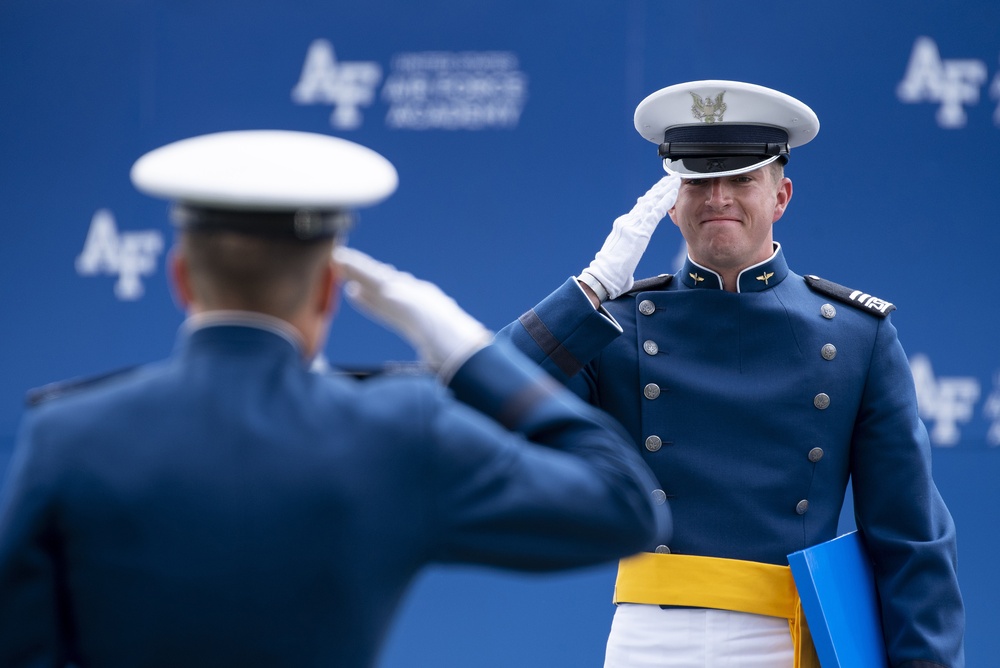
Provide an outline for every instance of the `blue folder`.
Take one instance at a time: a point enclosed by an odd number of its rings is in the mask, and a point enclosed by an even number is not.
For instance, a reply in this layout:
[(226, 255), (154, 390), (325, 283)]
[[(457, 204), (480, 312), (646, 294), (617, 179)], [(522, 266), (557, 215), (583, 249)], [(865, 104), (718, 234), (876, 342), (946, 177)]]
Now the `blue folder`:
[(802, 604), (803, 609), (822, 668), (889, 668), (882, 631), (881, 620), (871, 563), (858, 534), (854, 531), (827, 542), (788, 555), (788, 561)]

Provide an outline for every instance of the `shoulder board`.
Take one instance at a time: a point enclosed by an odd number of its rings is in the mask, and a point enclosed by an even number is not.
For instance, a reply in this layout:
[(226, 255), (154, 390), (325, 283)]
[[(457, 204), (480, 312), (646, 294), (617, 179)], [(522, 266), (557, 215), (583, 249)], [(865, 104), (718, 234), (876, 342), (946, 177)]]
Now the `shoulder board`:
[(633, 285), (625, 294), (631, 294), (646, 291), (652, 291), (665, 289), (671, 282), (673, 278), (673, 274), (662, 274), (660, 275), (635, 281)]
[(136, 368), (135, 366), (130, 366), (121, 369), (93, 376), (71, 379), (47, 384), (38, 388), (29, 389), (24, 400), (28, 406), (36, 406), (45, 402), (82, 390), (91, 388), (124, 374)]
[(832, 282), (813, 275), (805, 275), (804, 279), (808, 286), (815, 291), (833, 298), (841, 302), (855, 307), (861, 310), (883, 318), (897, 308), (894, 304), (859, 290), (855, 290)]

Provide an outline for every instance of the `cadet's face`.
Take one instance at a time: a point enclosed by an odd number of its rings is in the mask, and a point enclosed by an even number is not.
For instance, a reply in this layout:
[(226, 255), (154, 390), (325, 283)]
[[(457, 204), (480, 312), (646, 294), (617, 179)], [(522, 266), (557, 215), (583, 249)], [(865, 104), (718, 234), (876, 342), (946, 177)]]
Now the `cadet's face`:
[(688, 253), (695, 262), (721, 273), (737, 271), (767, 259), (773, 252), (772, 224), (782, 216), (792, 193), (791, 181), (787, 178), (779, 178), (767, 166), (754, 171), (729, 177), (683, 180), (674, 208), (669, 211), (672, 221), (678, 226), (688, 245)]

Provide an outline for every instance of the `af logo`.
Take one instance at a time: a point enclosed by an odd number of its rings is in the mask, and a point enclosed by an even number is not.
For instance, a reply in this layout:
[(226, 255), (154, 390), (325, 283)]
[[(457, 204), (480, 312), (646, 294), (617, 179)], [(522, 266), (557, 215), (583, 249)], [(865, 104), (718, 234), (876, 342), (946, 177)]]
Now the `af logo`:
[(914, 355), (909, 361), (915, 384), (920, 418), (933, 423), (929, 433), (932, 444), (939, 446), (954, 446), (958, 444), (961, 434), (958, 425), (972, 420), (975, 404), (980, 397), (981, 389), (979, 381), (973, 377), (935, 377), (930, 360), (926, 355)]
[(994, 376), (993, 382), (994, 386), (992, 393), (986, 399), (983, 410), (984, 415), (991, 423), (987, 433), (986, 441), (988, 445), (993, 447), (1000, 446), (1000, 372), (997, 372)]
[[(940, 103), (936, 116), (939, 126), (945, 128), (960, 128), (965, 126), (967, 121), (965, 105), (978, 104), (980, 97), (980, 91), (987, 78), (987, 67), (983, 61), (974, 59), (941, 59), (936, 42), (928, 37), (919, 37), (914, 44), (904, 78), (897, 86), (897, 95), (900, 100), (907, 103), (931, 102)], [(1000, 74), (993, 82), (994, 95), (1000, 96)], [(1000, 109), (995, 119), (1000, 126)]]
[(108, 209), (100, 209), (93, 215), (82, 253), (76, 258), (75, 267), (80, 276), (93, 276), (101, 274), (119, 276), (113, 291), (120, 300), (131, 301), (139, 299), (144, 293), (141, 277), (154, 274), (157, 264), (157, 258), (164, 248), (163, 234), (156, 230), (119, 232), (113, 215)]
[(316, 39), (309, 48), (299, 80), (291, 94), (294, 102), (302, 105), (317, 104), (334, 104), (330, 120), (333, 127), (343, 130), (360, 128), (363, 118), (359, 107), (369, 105), (374, 101), (376, 89), (382, 78), (382, 68), (378, 63), (367, 61), (348, 62), (336, 60), (332, 44), (324, 39)]

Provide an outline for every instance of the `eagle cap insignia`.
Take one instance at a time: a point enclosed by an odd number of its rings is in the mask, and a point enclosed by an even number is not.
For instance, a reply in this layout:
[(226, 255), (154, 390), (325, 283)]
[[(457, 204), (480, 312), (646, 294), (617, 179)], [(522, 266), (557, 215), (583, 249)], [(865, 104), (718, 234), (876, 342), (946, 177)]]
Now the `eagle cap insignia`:
[(710, 96), (703, 98), (692, 90), (690, 93), (694, 102), (691, 108), (693, 116), (696, 119), (707, 123), (722, 122), (727, 106), (723, 99), (725, 91), (720, 92), (714, 99)]

